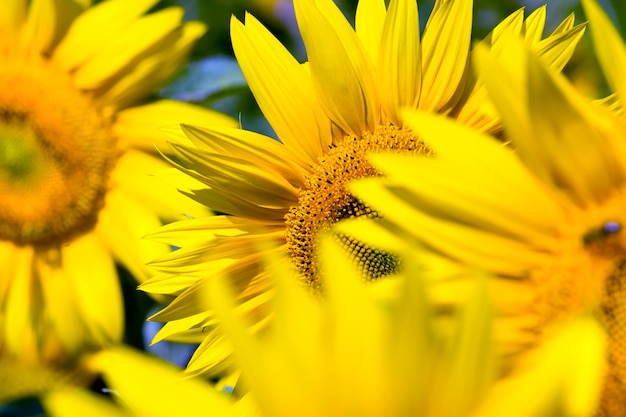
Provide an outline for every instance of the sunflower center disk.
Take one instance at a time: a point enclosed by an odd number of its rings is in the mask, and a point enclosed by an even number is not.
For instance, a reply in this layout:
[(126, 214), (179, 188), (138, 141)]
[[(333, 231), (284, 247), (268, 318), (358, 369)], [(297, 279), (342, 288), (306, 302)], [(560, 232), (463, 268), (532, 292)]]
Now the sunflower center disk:
[[(315, 247), (319, 236), (333, 224), (342, 219), (356, 217), (380, 218), (379, 214), (347, 192), (346, 184), (353, 179), (379, 175), (366, 158), (369, 152), (397, 151), (430, 156), (431, 150), (409, 130), (389, 126), (379, 126), (373, 134), (366, 134), (362, 137), (347, 136), (340, 142), (334, 145), (325, 156), (320, 159), (312, 174), (306, 178), (306, 187), (300, 191), (298, 205), (291, 208), (285, 218), (287, 229), (286, 239), (290, 257), (313, 289), (320, 290), (319, 273), (315, 253)], [(370, 247), (348, 236), (338, 237), (351, 257), (354, 265), (362, 274), (365, 279), (372, 280), (388, 275), (396, 271), (400, 261), (393, 255)]]
[(111, 142), (109, 123), (101, 114), (91, 99), (72, 87), (70, 78), (40, 60), (25, 61), (2, 56), (3, 63), (0, 69), (0, 85), (5, 86), (0, 93), (0, 240), (7, 240), (19, 245), (57, 245), (89, 230), (96, 222), (98, 213), (104, 202), (110, 172), (117, 158), (115, 144)]

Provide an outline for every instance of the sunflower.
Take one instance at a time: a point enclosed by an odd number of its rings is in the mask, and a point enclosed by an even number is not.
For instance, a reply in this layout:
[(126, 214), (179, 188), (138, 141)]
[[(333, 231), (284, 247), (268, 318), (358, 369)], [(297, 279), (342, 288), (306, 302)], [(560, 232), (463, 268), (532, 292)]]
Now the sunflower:
[(269, 311), (275, 318), (275, 324), (267, 335), (250, 335), (245, 318), (236, 314), (236, 300), (222, 279), (214, 281), (209, 297), (218, 312), (225, 333), (232, 339), (249, 391), (244, 397), (220, 395), (204, 381), (185, 378), (165, 366), (136, 353), (118, 349), (97, 354), (90, 362), (92, 367), (103, 372), (103, 377), (121, 404), (115, 408), (111, 404), (82, 392), (57, 390), (44, 397), (43, 404), (52, 417), (94, 415), (96, 410), (117, 417), (122, 410), (137, 416), (208, 415), (231, 416), (239, 415), (272, 417), (293, 416), (390, 416), (483, 417), (509, 415), (528, 417), (542, 415), (589, 416), (597, 404), (604, 367), (605, 339), (599, 325), (588, 317), (578, 318), (539, 348), (529, 362), (512, 377), (497, 381), (497, 362), (491, 342), (491, 311), (483, 282), (473, 287), (473, 297), (444, 324), (430, 310), (423, 278), (417, 267), (393, 280), (384, 280), (365, 286), (336, 241), (321, 244), (320, 256), (330, 277), (327, 295), (323, 300), (312, 297), (296, 280), (286, 264), (273, 261), (271, 279), (276, 282), (276, 294)]
[[(493, 280), (493, 298), (500, 315), (500, 346), (516, 362), (530, 348), (581, 311), (592, 311), (602, 323), (609, 337), (609, 370), (605, 379), (602, 403), (597, 415), (622, 416), (626, 400), (626, 339), (624, 335), (626, 312), (624, 278), (626, 267), (626, 238), (623, 230), (626, 220), (626, 122), (607, 108), (582, 98), (564, 78), (546, 68), (536, 56), (522, 47), (517, 39), (509, 39), (509, 47), (500, 59), (483, 48), (476, 50), (477, 68), (504, 122), (506, 135), (515, 151), (489, 137), (439, 117), (422, 113), (407, 112), (405, 121), (432, 145), (438, 157), (421, 161), (402, 155), (371, 155), (373, 163), (386, 177), (363, 179), (349, 188), (357, 197), (384, 216), (382, 223), (356, 221), (336, 225), (340, 231), (376, 247), (394, 251), (406, 242), (423, 245), (437, 258), (482, 268), (498, 277)], [(626, 49), (601, 9), (591, 1), (585, 1), (602, 65), (620, 100), (625, 92)], [(459, 298), (459, 282), (442, 279), (438, 291), (442, 304)]]
[[(222, 372), (229, 350), (213, 327), (215, 316), (196, 303), (197, 293), (216, 272), (229, 274), (238, 287), (242, 307), (255, 317), (257, 328), (263, 328), (268, 323), (259, 308), (271, 298), (266, 272), (260, 263), (268, 243), (278, 244), (279, 250), (288, 254), (313, 292), (322, 290), (315, 253), (317, 236), (339, 219), (357, 216), (377, 218), (378, 214), (351, 196), (344, 186), (350, 179), (378, 175), (365, 156), (370, 151), (393, 151), (428, 156), (432, 150), (399, 119), (399, 108), (407, 107), (445, 114), (461, 114), (465, 102), (470, 104), (467, 119), (473, 114), (479, 122), (471, 127), (478, 129), (498, 123), (494, 118), (484, 121), (489, 108), (473, 97), (485, 90), (480, 82), (466, 82), (471, 28), (472, 0), (441, 0), (436, 3), (420, 41), (417, 4), (412, 0), (392, 0), (386, 10), (383, 1), (361, 1), (357, 9), (355, 30), (331, 0), (296, 0), (294, 6), (309, 60), (301, 65), (253, 16), (246, 15), (245, 23), (232, 19), (231, 34), (235, 55), (261, 108), (281, 142), (249, 131), (185, 125), (181, 128), (194, 146), (172, 142), (172, 162), (191, 178), (205, 183), (203, 188), (186, 190), (188, 196), (225, 215), (175, 223), (152, 234), (152, 238), (183, 248), (150, 264), (156, 275), (140, 287), (146, 292), (174, 295), (178, 298), (151, 319), (168, 322), (153, 342), (168, 340), (203, 342), (188, 365), (188, 372), (214, 374)], [(560, 69), (568, 59), (584, 28), (573, 24), (573, 17), (566, 20), (549, 38), (541, 40), (546, 8), (540, 8), (524, 22), (522, 9), (498, 26), (486, 43), (498, 49), (503, 33), (524, 33), (545, 60)], [(345, 240), (363, 275), (372, 280), (396, 272), (398, 259), (386, 253), (371, 250), (357, 242)]]
[(183, 9), (169, 8), (143, 16), (157, 1), (104, 1), (89, 9), (72, 0), (7, 0), (0, 5), (0, 263), (0, 391), (3, 397), (13, 395), (20, 385), (16, 379), (25, 373), (15, 369), (17, 363), (34, 370), (39, 363), (60, 364), (73, 359), (78, 353), (121, 340), (123, 329), (123, 308), (115, 264), (116, 260), (141, 280), (148, 276), (143, 262), (167, 252), (167, 247), (138, 240), (143, 234), (161, 225), (159, 218), (177, 219), (182, 211), (200, 215), (207, 212), (147, 174), (168, 166), (152, 152), (156, 126), (182, 120), (232, 124), (231, 119), (168, 100), (142, 106), (137, 105), (178, 70), (197, 38), (206, 31), (199, 22), (181, 23)]

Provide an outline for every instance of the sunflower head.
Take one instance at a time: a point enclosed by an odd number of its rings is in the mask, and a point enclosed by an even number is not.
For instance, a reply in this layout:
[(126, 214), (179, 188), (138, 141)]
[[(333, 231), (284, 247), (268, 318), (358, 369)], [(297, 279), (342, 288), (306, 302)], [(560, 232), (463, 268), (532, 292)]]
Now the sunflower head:
[[(294, 5), (298, 25), (307, 51), (307, 62), (301, 63), (257, 20), (248, 13), (243, 21), (231, 18), (231, 34), (234, 53), (251, 90), (279, 141), (247, 131), (197, 125), (184, 127), (186, 138), (172, 142), (172, 160), (178, 169), (203, 184), (185, 190), (191, 198), (225, 215), (211, 220), (197, 219), (166, 227), (152, 237), (183, 248), (150, 264), (156, 275), (140, 287), (145, 291), (176, 296), (176, 300), (152, 318), (168, 322), (156, 340), (169, 339), (203, 342), (189, 364), (188, 372), (212, 375), (221, 371), (228, 354), (215, 327), (215, 315), (198, 302), (197, 293), (219, 272), (231, 277), (237, 288), (242, 308), (255, 318), (256, 324), (269, 322), (259, 315), (259, 307), (271, 299), (265, 266), (262, 261), (267, 243), (277, 244), (299, 271), (302, 279), (315, 293), (323, 294), (325, 283), (316, 254), (319, 237), (343, 218), (364, 217), (379, 221), (383, 214), (350, 192), (346, 184), (357, 178), (376, 177), (382, 174), (366, 157), (369, 152), (418, 155), (427, 159), (434, 154), (429, 144), (400, 117), (405, 107), (454, 117), (477, 130), (501, 131), (500, 117), (493, 111), (483, 82), (471, 77), (469, 69), (473, 1), (467, 0), (437, 0), (422, 34), (416, 0), (370, 0), (358, 2), (354, 28), (332, 0), (295, 0)], [(543, 58), (558, 70), (566, 63), (584, 28), (575, 25), (571, 16), (553, 33), (543, 38), (544, 7), (524, 19), (523, 9), (506, 20), (484, 44), (502, 51), (502, 34), (523, 34)], [(395, 274), (402, 265), (396, 254), (347, 235), (338, 238), (367, 282)]]
[[(161, 113), (169, 113), (157, 121), (213, 120), (213, 114), (166, 101), (144, 106), (136, 106), (178, 71), (195, 41), (206, 29), (200, 22), (182, 23), (183, 8), (173, 7), (146, 14), (158, 0), (118, 1), (106, 0), (88, 8), (89, 1), (61, 0), (9, 0), (0, 3), (0, 219), (0, 391), (4, 395), (28, 395), (27, 385), (35, 392), (55, 380), (64, 367), (74, 367), (82, 354), (120, 342), (123, 335), (123, 301), (117, 274), (117, 262), (142, 281), (148, 273), (143, 262), (168, 252), (167, 246), (139, 241), (142, 235), (187, 210), (205, 214), (207, 210), (190, 207), (189, 202), (146, 174), (168, 167), (154, 153), (155, 122), (146, 122)], [(181, 116), (181, 108), (191, 113)], [(146, 128), (148, 135), (136, 133)], [(24, 365), (24, 372), (14, 371)]]

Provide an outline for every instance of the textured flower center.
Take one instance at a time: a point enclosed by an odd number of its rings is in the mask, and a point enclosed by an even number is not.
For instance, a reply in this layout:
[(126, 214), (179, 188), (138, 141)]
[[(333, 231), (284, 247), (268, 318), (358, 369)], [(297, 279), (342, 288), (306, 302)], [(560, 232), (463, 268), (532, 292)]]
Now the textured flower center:
[(594, 257), (607, 260), (606, 265), (607, 270), (601, 306), (601, 316), (608, 334), (609, 344), (609, 370), (606, 377), (601, 407), (600, 416), (610, 417), (623, 415), (623, 408), (626, 401), (626, 263), (626, 238), (623, 224), (616, 221), (608, 221), (592, 229), (582, 238), (587, 250), (591, 252)]
[(7, 240), (19, 245), (57, 245), (91, 229), (96, 222), (99, 210), (103, 206), (110, 172), (117, 158), (115, 144), (111, 143), (110, 124), (89, 97), (73, 88), (69, 77), (44, 61), (15, 59), (1, 55), (2, 63), (0, 69), (0, 140), (0, 240)]
[(625, 193), (620, 193), (614, 201), (609, 201), (606, 206), (596, 210), (600, 213), (606, 210), (608, 214), (604, 219), (577, 236), (573, 235), (579, 241), (580, 249), (558, 261), (551, 267), (541, 271), (534, 277), (540, 295), (533, 303), (533, 308), (540, 318), (538, 327), (534, 330), (540, 335), (544, 327), (568, 317), (574, 312), (585, 311), (594, 308), (598, 318), (603, 324), (608, 336), (608, 368), (604, 383), (604, 390), (598, 417), (607, 417), (622, 416), (626, 399), (626, 230), (624, 226), (622, 211), (626, 197)]
[[(379, 214), (347, 192), (346, 185), (350, 180), (379, 174), (366, 159), (369, 152), (400, 151), (430, 156), (431, 150), (410, 131), (392, 126), (381, 126), (372, 134), (366, 134), (362, 137), (347, 136), (339, 143), (334, 145), (306, 179), (306, 187), (301, 190), (297, 206), (292, 207), (286, 217), (288, 251), (291, 258), (312, 288), (319, 289), (320, 285), (315, 249), (318, 236), (336, 222), (342, 219), (356, 217), (378, 218)], [(396, 271), (398, 267), (398, 259), (394, 255), (377, 250), (347, 236), (338, 236), (349, 253), (355, 266), (366, 279), (376, 279)]]

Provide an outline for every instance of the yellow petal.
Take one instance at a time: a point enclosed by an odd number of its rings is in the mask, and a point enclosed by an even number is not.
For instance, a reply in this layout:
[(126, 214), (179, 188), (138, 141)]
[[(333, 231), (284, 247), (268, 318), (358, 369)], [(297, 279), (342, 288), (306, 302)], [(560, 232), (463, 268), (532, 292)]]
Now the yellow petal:
[(462, 93), (461, 82), (465, 76), (471, 36), (472, 14), (472, 0), (437, 0), (424, 32), (422, 43), (422, 60), (423, 64), (422, 91), (418, 109), (430, 111), (443, 111), (455, 105), (459, 95)]
[[(558, 225), (553, 224), (563, 217), (562, 209), (546, 189), (527, 169), (514, 153), (492, 138), (459, 125), (448, 119), (421, 112), (407, 112), (406, 121), (413, 129), (433, 146), (437, 156), (435, 160), (425, 160), (418, 165), (409, 157), (379, 155), (371, 157), (375, 164), (379, 164), (382, 171), (394, 175), (394, 170), (411, 169), (417, 165), (417, 169), (432, 170), (448, 178), (442, 177), (442, 181), (451, 180), (451, 187), (463, 187), (465, 174), (475, 179), (482, 178), (480, 184), (490, 188), (489, 175), (497, 175), (501, 181), (502, 187), (489, 196), (484, 192), (480, 198), (480, 190), (474, 190), (476, 198), (492, 200), (490, 204), (500, 205), (498, 196), (503, 193), (518, 203), (509, 205), (514, 210), (525, 207), (518, 215), (524, 217), (524, 224), (530, 224), (547, 234), (554, 233)], [(444, 174), (445, 167), (437, 168), (439, 163), (444, 163), (449, 169), (449, 174)], [(527, 207), (526, 201), (533, 201), (532, 207)], [(418, 190), (420, 185), (415, 182), (413, 189)], [(454, 185), (455, 176), (459, 183)]]
[(214, 153), (221, 153), (242, 159), (248, 160), (250, 165), (262, 166), (277, 172), (295, 186), (300, 187), (304, 185), (304, 176), (310, 172), (310, 166), (297, 163), (297, 157), (287, 147), (268, 137), (254, 132), (212, 125), (197, 126), (185, 125), (184, 131), (188, 138), (197, 146), (202, 149), (206, 149)]
[(485, 42), (493, 46), (497, 45), (500, 38), (504, 35), (517, 34), (521, 34), (524, 26), (524, 8), (520, 8), (508, 16), (494, 28), (490, 34), (486, 37)]
[(118, 112), (114, 128), (114, 132), (121, 142), (121, 146), (131, 148), (139, 148), (152, 153), (156, 147), (163, 150), (167, 149), (166, 142), (168, 138), (160, 129), (166, 127), (178, 126), (182, 123), (196, 125), (217, 125), (234, 128), (238, 126), (236, 120), (221, 113), (199, 106), (172, 100), (161, 100), (141, 106), (137, 106)]
[(27, 19), (23, 28), (22, 37), (21, 42), (26, 49), (36, 53), (40, 53), (44, 54), (54, 47), (59, 38), (64, 34), (72, 20), (82, 12), (82, 7), (72, 0), (33, 0), (30, 6)]
[(101, 49), (88, 61), (75, 72), (75, 83), (78, 88), (85, 89), (95, 89), (127, 70), (135, 66), (138, 58), (157, 45), (167, 42), (173, 31), (180, 23), (183, 13), (182, 8), (172, 7), (146, 16), (134, 22), (124, 31), (112, 39), (108, 39), (107, 44)]
[[(360, 0), (357, 5), (355, 21), (355, 27), (357, 35), (365, 48), (368, 52), (373, 62), (378, 62), (378, 56), (383, 28), (385, 22), (386, 8), (384, 0)], [(418, 36), (417, 33), (413, 36)]]
[(26, 0), (5, 0), (3, 3), (3, 12), (0, 16), (0, 39), (7, 40), (9, 43), (15, 41), (17, 38), (18, 31), (25, 19), (26, 13)]
[(626, 100), (626, 79), (623, 74), (626, 74), (626, 49), (622, 39), (612, 23), (596, 2), (591, 0), (583, 0), (582, 2), (586, 15), (590, 21), (593, 44), (604, 73), (612, 90), (617, 93), (622, 100)]
[(60, 338), (62, 344), (65, 351), (73, 354), (94, 345), (94, 341), (89, 338), (88, 324), (85, 320), (80, 305), (79, 295), (75, 289), (77, 285), (73, 282), (76, 277), (68, 273), (53, 262), (48, 261), (47, 256), (40, 255), (35, 258), (34, 266), (41, 284), (41, 291), (45, 308), (47, 339)]
[(391, 0), (385, 21), (378, 60), (378, 75), (381, 87), (381, 99), (385, 113), (395, 125), (401, 126), (398, 110), (402, 108), (415, 108), (419, 100), (421, 89), (422, 76), (421, 49), (419, 39), (419, 21), (417, 3), (412, 0)]
[[(385, 188), (377, 186), (373, 181), (362, 181), (354, 184), (351, 188), (355, 195), (382, 214), (386, 220), (395, 224), (402, 224), (405, 228), (408, 221), (411, 227), (407, 231), (410, 238), (423, 243), (431, 249), (457, 260), (463, 264), (474, 265), (502, 274), (515, 275), (531, 266), (546, 262), (547, 255), (540, 253), (529, 245), (514, 241), (509, 238), (501, 236), (427, 215), (421, 212), (415, 202), (416, 198), (408, 198), (405, 192), (399, 187), (394, 187), (402, 191), (399, 197)], [(378, 200), (371, 200), (368, 196), (376, 195)], [(393, 207), (391, 211), (384, 208)]]
[[(206, 207), (192, 201), (181, 193), (174, 187), (159, 177), (158, 172), (171, 169), (165, 161), (157, 156), (134, 150), (128, 150), (120, 157), (112, 174), (112, 180), (119, 189), (123, 190), (126, 194), (131, 195), (140, 203), (163, 219), (170, 221), (183, 219), (184, 216), (201, 217), (209, 213)], [(153, 230), (147, 229), (144, 234)]]
[(223, 336), (222, 332), (217, 332), (215, 330), (205, 335), (204, 339), (200, 344), (189, 361), (186, 367), (185, 372), (191, 376), (196, 375), (204, 374), (209, 377), (214, 375), (218, 376), (230, 367), (232, 368), (233, 364), (233, 347), (229, 340)]
[(241, 159), (220, 154), (203, 151), (194, 148), (176, 144), (171, 144), (176, 157), (189, 169), (204, 177), (202, 181), (214, 190), (240, 197), (260, 207), (277, 208), (284, 208), (286, 212), (289, 207), (296, 204), (298, 197), (298, 189), (281, 176), (270, 170), (265, 166), (254, 166), (246, 159)]
[(77, 239), (63, 249), (64, 266), (74, 285), (76, 295), (82, 314), (83, 320), (87, 323), (91, 338), (96, 341), (99, 345), (104, 346), (119, 342), (123, 333), (124, 313), (122, 297), (117, 274), (113, 260), (107, 248), (100, 243), (93, 234), (89, 234)]
[(530, 14), (524, 22), (523, 29), (525, 39), (528, 44), (536, 43), (540, 41), (542, 37), (544, 29), (546, 16), (546, 12), (547, 6), (543, 5)]
[(282, 142), (297, 155), (299, 159), (313, 166), (330, 144), (329, 122), (319, 106), (309, 74), (262, 24), (248, 13), (244, 26), (234, 16), (231, 20), (231, 34), (234, 52), (251, 89), (261, 109)]
[[(609, 125), (615, 121), (601, 113), (602, 108), (586, 106), (586, 100), (579, 96), (560, 74), (551, 73), (534, 57), (529, 55), (529, 105), (529, 115), (535, 134), (515, 143), (522, 160), (529, 153), (535, 158), (544, 155), (542, 163), (548, 171), (545, 179), (564, 192), (581, 207), (589, 206), (596, 202), (605, 201), (616, 187), (624, 181), (624, 173), (622, 163), (614, 156), (620, 154), (599, 131), (595, 125)], [(559, 158), (547, 157), (559, 153)]]
[[(230, 407), (230, 403), (226, 396), (220, 394), (209, 385), (200, 380), (184, 379), (180, 370), (155, 358), (127, 349), (118, 349), (101, 353), (92, 360), (92, 367), (101, 372), (108, 386), (115, 390), (123, 401), (124, 406), (133, 413), (140, 416), (167, 417), (178, 415), (192, 416), (197, 415), (226, 415)], [(133, 378), (127, 378), (130, 373)], [(171, 400), (176, 397), (176, 401)]]
[(9, 353), (27, 360), (39, 360), (38, 341), (33, 330), (34, 317), (41, 313), (41, 307), (33, 297), (36, 288), (32, 268), (34, 254), (32, 248), (23, 248), (15, 252), (15, 257), (12, 261), (13, 268), (10, 267), (13, 285), (4, 298), (3, 319), (4, 328), (2, 336), (4, 340), (4, 345)]
[[(526, 56), (520, 51), (511, 51), (511, 55), (499, 60), (483, 45), (477, 45), (473, 52), (473, 60), (476, 69), (490, 97), (497, 109), (510, 137), (515, 141), (530, 135), (526, 103), (527, 93), (522, 75), (519, 71), (527, 65), (522, 59)], [(513, 67), (518, 67), (518, 73), (514, 72)], [(504, 63), (510, 64), (505, 67)], [(533, 164), (539, 166), (538, 162)]]
[(572, 12), (567, 18), (563, 20), (551, 34), (551, 36), (553, 36), (562, 33), (571, 29), (574, 27), (575, 19), (575, 14)]
[(122, 265), (123, 265), (141, 282), (148, 278), (148, 272), (144, 263), (170, 252), (166, 245), (152, 241), (142, 239), (144, 235), (158, 228), (161, 224), (157, 215), (152, 209), (121, 189), (114, 189), (108, 193), (105, 207), (99, 214), (100, 218), (97, 226), (96, 231), (102, 243)]
[(314, 86), (320, 101), (329, 117), (347, 133), (360, 136), (367, 131), (373, 132), (380, 119), (380, 108), (373, 73), (373, 65), (356, 35), (343, 15), (331, 0), (320, 0), (315, 3), (311, 0), (297, 0), (294, 5), (298, 22), (307, 51)]
[(207, 334), (200, 326), (201, 323), (208, 321), (209, 318), (213, 318), (215, 316), (210, 312), (204, 312), (187, 317), (177, 320), (173, 320), (166, 323), (156, 334), (151, 342), (151, 346), (163, 340), (170, 340), (182, 343), (184, 343), (184, 340), (180, 340), (180, 336), (190, 336), (195, 333), (194, 341), (186, 341), (189, 343), (199, 343), (205, 338)]
[(586, 27), (584, 23), (571, 29), (558, 34), (551, 36), (532, 46), (532, 50), (541, 56), (543, 62), (556, 71), (561, 71), (569, 61), (573, 54), (578, 43), (584, 34)]
[(123, 411), (114, 406), (111, 402), (105, 400), (104, 397), (97, 396), (85, 390), (79, 389), (54, 390), (43, 397), (42, 404), (47, 414), (52, 417), (82, 417), (86, 416), (95, 417), (132, 417), (133, 414)]
[(149, 52), (151, 56), (144, 56), (138, 64), (121, 73), (114, 84), (103, 94), (102, 99), (105, 103), (118, 109), (127, 107), (135, 104), (147, 95), (164, 84), (178, 71), (194, 45), (196, 40), (206, 32), (206, 26), (200, 22), (193, 21), (177, 28), (164, 40), (158, 53)]
[[(526, 369), (522, 368), (511, 377), (503, 379), (494, 386), (486, 400), (477, 411), (476, 415), (492, 416), (505, 415), (515, 417), (527, 417), (545, 415), (545, 410), (551, 410), (559, 415), (574, 416), (587, 416), (596, 413), (605, 373), (606, 342), (604, 333), (592, 319), (583, 317), (564, 327), (540, 347), (526, 363)], [(529, 396), (533, 396), (533, 401), (528, 401)], [(541, 386), (542, 390), (537, 390), (537, 386)], [(578, 365), (572, 367), (572, 362)]]
[(115, 36), (137, 19), (144, 13), (158, 2), (158, 0), (137, 0), (130, 2), (119, 0), (101, 2), (90, 8), (75, 20), (67, 34), (54, 52), (53, 60), (60, 64), (62, 68), (68, 71), (75, 69), (100, 51)]

